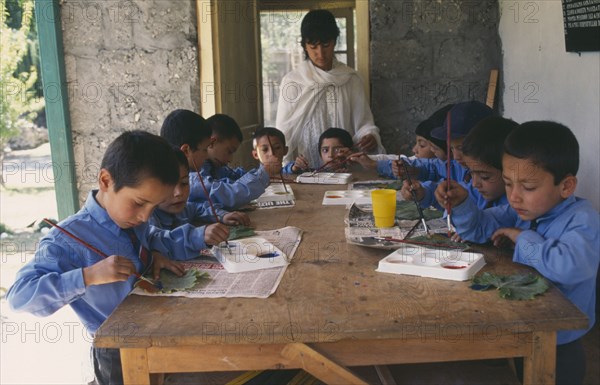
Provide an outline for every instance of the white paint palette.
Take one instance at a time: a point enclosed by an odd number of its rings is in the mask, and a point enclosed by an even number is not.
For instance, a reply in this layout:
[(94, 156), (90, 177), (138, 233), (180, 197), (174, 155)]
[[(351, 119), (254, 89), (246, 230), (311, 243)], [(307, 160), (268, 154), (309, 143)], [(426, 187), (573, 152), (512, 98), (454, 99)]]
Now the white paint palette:
[(322, 205), (346, 205), (354, 203), (359, 204), (371, 204), (371, 190), (338, 190), (336, 191), (326, 191), (324, 195)]
[(282, 266), (289, 264), (287, 257), (284, 253), (266, 239), (258, 237), (251, 237), (227, 242), (229, 245), (223, 242), (213, 248), (213, 253), (226, 270), (230, 273), (236, 273)]
[(319, 184), (347, 184), (352, 176), (352, 173), (344, 173), (322, 172), (315, 173), (313, 172), (306, 172), (297, 176), (296, 180), (298, 183)]
[(439, 249), (427, 248), (415, 245), (404, 245), (379, 261), (378, 267), (375, 271), (390, 273), (411, 275), (425, 277), (459, 281), (464, 281), (473, 277), (485, 264), (485, 260), (483, 254), (454, 249)]
[(291, 207), (295, 205), (295, 198), (294, 193), (290, 185), (286, 183), (285, 188), (282, 183), (272, 183), (266, 188), (264, 193), (256, 199), (254, 201), (259, 208)]

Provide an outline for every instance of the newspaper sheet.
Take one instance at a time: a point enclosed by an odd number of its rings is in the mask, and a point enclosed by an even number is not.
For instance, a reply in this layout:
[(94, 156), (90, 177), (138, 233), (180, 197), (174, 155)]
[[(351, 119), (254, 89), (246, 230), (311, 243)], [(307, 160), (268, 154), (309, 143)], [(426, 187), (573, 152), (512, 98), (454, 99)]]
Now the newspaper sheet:
[[(131, 293), (140, 295), (161, 296), (180, 296), (192, 298), (218, 298), (229, 297), (266, 298), (275, 292), (284, 275), (287, 266), (252, 271), (240, 273), (228, 273), (216, 259), (204, 259), (183, 262), (185, 269), (195, 268), (210, 275), (210, 279), (203, 279), (194, 287), (188, 290), (169, 293), (149, 293), (140, 288), (135, 288)], [(294, 255), (301, 240), (302, 230), (295, 227), (285, 227), (280, 229), (267, 231), (256, 231), (256, 234), (264, 238), (273, 244), (287, 255), (290, 262)]]

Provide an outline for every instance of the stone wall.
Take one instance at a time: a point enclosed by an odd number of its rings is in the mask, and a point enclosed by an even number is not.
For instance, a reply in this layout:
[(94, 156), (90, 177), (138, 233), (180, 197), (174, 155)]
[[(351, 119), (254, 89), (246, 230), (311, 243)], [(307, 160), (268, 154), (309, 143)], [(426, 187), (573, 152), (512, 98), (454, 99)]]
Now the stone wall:
[(437, 109), (449, 103), (467, 100), (485, 101), (490, 69), (502, 67), (501, 45), (498, 35), (498, 0), (467, 1), (463, 0), (423, 1), (370, 0), (371, 38), (371, 89), (372, 109), (376, 123), (380, 128), (387, 152), (412, 154), (411, 149), (414, 142), (414, 130), (417, 124)]
[(80, 195), (80, 202), (84, 200), (89, 190), (97, 186), (97, 175), (102, 157), (108, 144), (123, 131), (137, 129), (158, 133), (164, 117), (174, 108), (186, 108), (198, 111), (200, 98), (196, 19), (196, 6), (194, 0), (143, 0), (121, 1), (106, 0), (98, 1), (67, 1), (61, 4), (64, 48), (75, 158), (77, 165), (77, 185)]

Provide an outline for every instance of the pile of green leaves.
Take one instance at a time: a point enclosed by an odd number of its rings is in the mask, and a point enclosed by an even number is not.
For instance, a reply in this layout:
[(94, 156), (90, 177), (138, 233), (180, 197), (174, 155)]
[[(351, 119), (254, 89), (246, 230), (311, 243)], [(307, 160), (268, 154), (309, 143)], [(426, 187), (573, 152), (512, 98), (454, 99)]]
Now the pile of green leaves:
[(525, 300), (534, 299), (535, 296), (544, 293), (549, 287), (548, 282), (540, 275), (531, 273), (527, 274), (518, 274), (506, 276), (486, 272), (481, 275), (473, 278), (471, 288), (475, 290), (486, 290), (492, 287), (496, 287), (501, 298), (513, 300)]

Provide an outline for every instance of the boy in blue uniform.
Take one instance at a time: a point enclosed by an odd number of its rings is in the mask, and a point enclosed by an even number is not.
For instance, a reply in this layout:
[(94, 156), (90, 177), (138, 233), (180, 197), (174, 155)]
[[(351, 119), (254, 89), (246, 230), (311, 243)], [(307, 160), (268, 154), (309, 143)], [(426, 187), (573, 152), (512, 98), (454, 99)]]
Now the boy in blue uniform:
[[(61, 222), (60, 226), (110, 257), (103, 256), (71, 238), (57, 229), (52, 229), (40, 242), (34, 259), (20, 270), (14, 284), (6, 295), (11, 308), (17, 311), (26, 311), (39, 316), (47, 316), (66, 305), (70, 305), (92, 335), (98, 328), (131, 291), (136, 280), (135, 275), (152, 268), (156, 279), (161, 268), (166, 268), (180, 275), (184, 272), (181, 265), (162, 256), (170, 254), (191, 258), (197, 256), (203, 241), (191, 234), (176, 238), (173, 234), (152, 229), (146, 222), (157, 205), (172, 195), (173, 187), (177, 182), (177, 161), (170, 145), (163, 138), (141, 131), (125, 132), (110, 144), (103, 158), (98, 179), (100, 189), (91, 191), (83, 208), (77, 213)], [(92, 348), (96, 381), (100, 384), (111, 384), (122, 383), (120, 357), (117, 349)]]
[[(211, 142), (208, 148), (208, 159), (202, 164), (191, 165), (192, 168), (201, 167), (200, 175), (203, 179), (206, 188), (212, 200), (223, 205), (224, 209), (234, 209), (244, 206), (254, 199), (258, 198), (264, 192), (270, 181), (269, 173), (264, 166), (246, 172), (243, 168), (232, 169), (228, 165), (242, 141), (242, 133), (235, 120), (226, 115), (218, 114), (211, 117), (207, 121), (212, 130)], [(194, 202), (208, 199), (194, 170), (190, 175), (191, 190), (189, 200)]]
[(513, 261), (533, 267), (541, 274), (548, 279), (590, 319), (588, 328), (581, 330), (558, 331), (557, 339), (556, 384), (581, 384), (585, 373), (585, 355), (580, 338), (595, 324), (595, 288), (600, 256), (598, 255), (600, 216), (588, 201), (574, 196), (577, 183), (576, 175), (579, 164), (579, 146), (576, 138), (568, 128), (558, 123), (543, 121), (523, 123), (509, 135), (504, 145), (503, 174), (509, 205), (495, 207), (479, 211), (474, 202), (467, 198), (467, 192), (454, 181), (448, 191), (445, 184), (439, 184), (435, 194), (440, 204), (444, 206), (448, 203), (452, 206), (452, 221), (461, 237), (467, 240), (482, 243), (491, 238), (496, 245), (508, 239), (515, 244)]
[[(508, 204), (505, 192), (504, 182), (502, 178), (502, 161), (504, 144), (505, 140), (510, 133), (519, 124), (509, 119), (493, 116), (480, 121), (469, 133), (462, 143), (462, 160), (469, 170), (470, 181), (458, 181), (459, 185), (466, 189), (470, 198), (476, 202), (477, 207), (481, 209)], [(414, 189), (422, 207), (437, 206), (434, 195), (438, 182), (433, 182), (424, 187), (419, 181), (413, 181), (412, 189)], [(407, 180), (405, 179), (401, 192), (404, 199), (412, 200), (412, 194)]]
[(287, 154), (288, 150), (284, 134), (275, 127), (264, 127), (257, 129), (253, 135), (253, 147), (252, 154), (253, 158), (259, 161), (261, 165), (268, 170), (270, 177), (280, 178), (280, 173), (290, 174), (296, 172), (293, 168), (295, 162), (289, 162), (286, 166), (282, 168), (283, 157)]
[(168, 199), (159, 204), (149, 219), (149, 223), (153, 226), (167, 230), (173, 230), (181, 226), (190, 226), (200, 223), (212, 223), (210, 224), (196, 228), (196, 232), (202, 232), (206, 245), (215, 245), (227, 239), (229, 231), (226, 225), (237, 225), (241, 224), (248, 226), (250, 223), (249, 217), (245, 214), (240, 212), (229, 212), (221, 209), (216, 203), (213, 205), (220, 223), (214, 223), (216, 219), (208, 201), (203, 203), (189, 202), (188, 200), (190, 188), (189, 179), (189, 166), (188, 161), (184, 153), (177, 148), (175, 151), (179, 165), (179, 180), (173, 191), (173, 195)]

